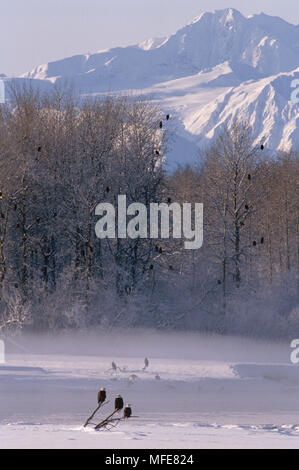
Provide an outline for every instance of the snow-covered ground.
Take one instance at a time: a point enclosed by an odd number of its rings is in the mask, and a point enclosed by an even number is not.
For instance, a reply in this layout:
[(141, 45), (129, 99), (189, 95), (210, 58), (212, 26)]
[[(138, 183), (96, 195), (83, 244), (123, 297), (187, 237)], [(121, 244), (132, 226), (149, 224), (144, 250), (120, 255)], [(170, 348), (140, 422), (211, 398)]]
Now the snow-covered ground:
[[(101, 334), (35, 338), (31, 337), (6, 339), (6, 363), (0, 366), (0, 448), (239, 448), (299, 448), (299, 365), (290, 364), (290, 345), (193, 334), (159, 334), (139, 331), (133, 334)], [(95, 431), (92, 425), (84, 429), (82, 425), (96, 406), (96, 394), (101, 386), (106, 386), (109, 403), (98, 412), (92, 422), (97, 423), (112, 410), (115, 394), (120, 393), (125, 401), (132, 404), (134, 417), (109, 431)], [(113, 360), (122, 369), (115, 372), (109, 370)], [(150, 360), (149, 369), (142, 371), (145, 356)]]

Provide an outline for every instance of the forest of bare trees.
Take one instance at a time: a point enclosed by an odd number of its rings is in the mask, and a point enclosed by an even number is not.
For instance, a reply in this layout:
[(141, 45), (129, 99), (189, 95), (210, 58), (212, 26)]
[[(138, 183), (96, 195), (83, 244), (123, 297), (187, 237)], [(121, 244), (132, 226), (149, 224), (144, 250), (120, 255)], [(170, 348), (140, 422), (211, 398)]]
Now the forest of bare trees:
[[(10, 101), (0, 107), (0, 332), (22, 328), (44, 331), (71, 328), (87, 328), (140, 327), (193, 329), (218, 333), (244, 334), (253, 336), (292, 337), (299, 326), (299, 154), (295, 152), (272, 152), (255, 145), (249, 126), (243, 122), (237, 122), (217, 136), (205, 151), (201, 151), (197, 165), (180, 167), (171, 174), (165, 171), (164, 162), (171, 133), (167, 126), (161, 127), (162, 112), (150, 103), (130, 97), (75, 100), (71, 93), (55, 91), (45, 94), (35, 90), (13, 88), (10, 93)], [(116, 205), (119, 194), (127, 195), (127, 203), (140, 202), (148, 206), (153, 202), (204, 203), (204, 244), (200, 250), (185, 250), (183, 241), (176, 239), (139, 239), (122, 238), (99, 240), (95, 234), (95, 208), (99, 202), (109, 202)]]

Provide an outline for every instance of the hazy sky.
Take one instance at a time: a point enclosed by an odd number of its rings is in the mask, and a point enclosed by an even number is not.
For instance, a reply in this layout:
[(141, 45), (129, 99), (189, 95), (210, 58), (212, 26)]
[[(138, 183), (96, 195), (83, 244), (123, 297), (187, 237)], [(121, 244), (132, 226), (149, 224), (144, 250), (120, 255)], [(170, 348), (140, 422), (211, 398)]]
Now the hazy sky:
[(231, 7), (238, 9), (245, 15), (258, 13), (262, 11), (273, 16), (279, 16), (295, 24), (299, 24), (299, 0), (253, 0), (248, 1), (235, 0), (1, 0), (0, 51), (0, 72), (9, 75), (16, 75), (30, 70), (37, 65), (80, 53), (91, 53), (101, 49), (122, 45), (135, 44), (151, 37), (162, 37), (173, 33), (202, 12)]

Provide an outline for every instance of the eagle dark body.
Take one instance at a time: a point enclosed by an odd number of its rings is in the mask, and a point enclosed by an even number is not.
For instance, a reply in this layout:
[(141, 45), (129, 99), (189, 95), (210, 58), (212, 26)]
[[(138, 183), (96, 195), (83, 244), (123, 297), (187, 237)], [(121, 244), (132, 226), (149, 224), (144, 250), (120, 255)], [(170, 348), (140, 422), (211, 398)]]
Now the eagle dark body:
[(106, 399), (106, 391), (104, 390), (100, 390), (98, 393), (98, 402), (99, 404), (104, 402)]
[(115, 400), (115, 410), (121, 410), (123, 408), (124, 404), (122, 397), (118, 396), (120, 397), (116, 397)]
[(132, 415), (132, 411), (131, 407), (127, 406), (124, 409), (124, 418), (128, 418)]

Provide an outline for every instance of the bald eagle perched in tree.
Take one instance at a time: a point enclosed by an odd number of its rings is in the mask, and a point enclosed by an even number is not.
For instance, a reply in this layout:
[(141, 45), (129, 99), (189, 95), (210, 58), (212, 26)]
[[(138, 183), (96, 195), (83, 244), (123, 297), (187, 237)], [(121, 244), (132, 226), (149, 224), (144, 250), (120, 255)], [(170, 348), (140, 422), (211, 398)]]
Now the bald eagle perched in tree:
[(98, 393), (97, 397), (98, 399), (98, 404), (103, 404), (106, 399), (106, 390), (103, 386)]
[(115, 400), (115, 410), (117, 410), (118, 411), (122, 409), (124, 405), (123, 398), (122, 399), (121, 395), (117, 394)]
[(128, 403), (124, 409), (124, 418), (128, 418), (132, 415), (132, 411), (130, 403), (129, 405)]

